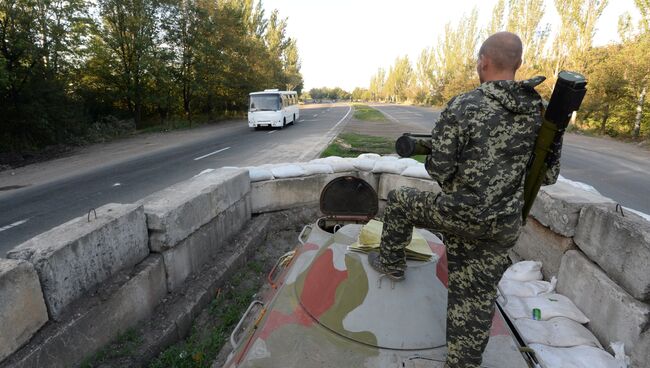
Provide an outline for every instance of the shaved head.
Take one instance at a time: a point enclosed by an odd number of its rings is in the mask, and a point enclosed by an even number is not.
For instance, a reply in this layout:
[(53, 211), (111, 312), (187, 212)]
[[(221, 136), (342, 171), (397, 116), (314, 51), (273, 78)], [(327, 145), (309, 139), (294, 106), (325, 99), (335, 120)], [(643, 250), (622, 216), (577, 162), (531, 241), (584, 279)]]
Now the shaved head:
[(479, 58), (483, 56), (490, 59), (496, 71), (515, 72), (521, 64), (522, 50), (522, 44), (521, 40), (516, 34), (509, 32), (498, 32), (488, 37), (481, 46), (479, 53)]

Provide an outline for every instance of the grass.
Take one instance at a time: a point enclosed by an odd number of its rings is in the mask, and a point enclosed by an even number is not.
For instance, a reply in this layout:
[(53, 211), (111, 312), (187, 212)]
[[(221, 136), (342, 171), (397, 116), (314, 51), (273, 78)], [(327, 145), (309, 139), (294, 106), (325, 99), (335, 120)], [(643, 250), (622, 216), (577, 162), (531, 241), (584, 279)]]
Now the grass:
[(202, 320), (195, 321), (189, 337), (163, 351), (148, 367), (153, 368), (164, 368), (168, 367), (187, 368), (206, 368), (211, 366), (224, 344), (228, 341), (230, 333), (237, 323), (259, 289), (262, 281), (254, 282), (250, 280), (259, 280), (264, 267), (258, 262), (250, 261), (246, 267), (233, 276), (229, 284), (224, 287), (222, 292), (211, 303), (208, 308), (208, 321)]
[[(395, 143), (393, 139), (388, 138), (364, 135), (353, 133), (340, 133), (334, 140), (323, 152), (320, 157), (336, 156), (345, 157), (356, 157), (362, 153), (375, 153), (384, 155), (396, 153), (394, 147)], [(412, 156), (412, 158), (424, 164), (426, 156), (422, 155)]]
[(348, 157), (355, 157), (362, 153), (367, 153), (390, 154), (395, 153), (394, 144), (394, 140), (388, 138), (364, 135), (352, 133), (342, 133), (334, 139), (334, 141), (322, 152), (321, 157), (335, 156)]
[(82, 363), (81, 368), (91, 368), (101, 366), (102, 363), (108, 360), (129, 356), (135, 352), (143, 342), (142, 336), (138, 334), (137, 330), (132, 328), (126, 331), (117, 338), (116, 345), (111, 345), (111, 349), (104, 348)]
[(385, 116), (379, 111), (367, 105), (359, 104), (354, 104), (354, 109), (355, 109), (354, 113), (353, 118), (358, 120), (367, 121), (379, 122), (387, 120)]

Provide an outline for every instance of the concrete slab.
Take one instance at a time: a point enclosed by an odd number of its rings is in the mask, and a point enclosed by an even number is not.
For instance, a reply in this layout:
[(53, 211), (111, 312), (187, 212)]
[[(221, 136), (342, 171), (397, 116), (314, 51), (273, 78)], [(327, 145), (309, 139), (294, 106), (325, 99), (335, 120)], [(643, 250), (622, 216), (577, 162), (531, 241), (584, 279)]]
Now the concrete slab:
[(619, 213), (608, 211), (598, 207), (588, 206), (582, 210), (575, 237), (575, 241), (578, 246), (591, 260), (595, 262), (615, 281), (638, 300), (650, 301), (650, 222), (632, 214), (623, 216)]
[(588, 191), (577, 188), (565, 182), (559, 182), (553, 185), (541, 187), (536, 199), (531, 209), (530, 215), (542, 224), (557, 233), (566, 237), (571, 237), (574, 235), (581, 209), (588, 205), (608, 206), (613, 208), (615, 202), (608, 198)]
[(252, 183), (251, 196), (253, 213), (262, 213), (289, 209), (293, 208), (318, 204), (321, 191), (328, 182), (338, 177), (350, 175), (358, 178), (358, 172), (340, 172), (332, 174), (321, 174), (301, 177), (263, 181)]
[(242, 228), (251, 217), (250, 195), (247, 195), (223, 211), (215, 218), (194, 232), (175, 246), (163, 252), (167, 278), (167, 286), (170, 291), (175, 290), (193, 273), (199, 270), (202, 265), (211, 261), (222, 253), (227, 241)]
[(250, 180), (247, 169), (238, 169), (222, 168), (176, 184), (153, 194), (142, 200), (147, 218), (147, 223), (150, 233), (150, 246), (152, 251), (159, 252), (170, 249), (195, 231), (212, 220), (220, 213), (238, 201), (250, 191)]
[(0, 327), (0, 362), (27, 342), (48, 320), (47, 311), (36, 271), (30, 263), (23, 261), (4, 259), (0, 259)]
[(108, 284), (101, 288), (96, 296), (75, 303), (73, 310), (66, 314), (62, 323), (50, 323), (38, 333), (31, 342), (3, 363), (0, 368), (72, 367), (78, 366), (86, 359), (112, 340), (132, 327), (140, 321), (153, 315), (154, 309), (167, 294), (164, 266), (160, 255), (153, 254), (136, 266), (134, 271), (117, 275), (115, 284)]
[(631, 363), (630, 367), (648, 367), (648, 364), (650, 364), (650, 330), (644, 333), (639, 341), (635, 346), (632, 352), (631, 357)]
[(424, 191), (428, 191), (436, 193), (441, 190), (438, 184), (434, 180), (430, 180), (411, 177), (407, 177), (399, 175), (383, 173), (379, 181), (379, 187), (378, 194), (380, 199), (386, 200), (389, 192), (403, 186), (415, 188)]
[(546, 280), (550, 280), (551, 276), (557, 276), (559, 271), (562, 257), (566, 251), (576, 248), (572, 238), (565, 237), (557, 234), (537, 221), (533, 218), (529, 217), (513, 250), (521, 259), (530, 260), (541, 261), (543, 265), (542, 271)]
[(650, 313), (650, 306), (635, 299), (613, 281), (596, 265), (587, 259), (581, 252), (569, 249), (563, 257), (558, 278), (557, 291), (573, 300), (576, 305), (590, 320), (588, 326), (600, 341), (603, 346), (608, 346), (610, 342), (623, 341), (628, 355), (637, 348), (643, 332), (647, 329)]
[(135, 265), (144, 259), (149, 254), (145, 216), (142, 205), (128, 204), (108, 204), (96, 210), (97, 218), (91, 213), (89, 222), (87, 216), (79, 217), (27, 241), (8, 253), (8, 258), (25, 260), (33, 264), (38, 273), (48, 311), (51, 318), (57, 320), (67, 305), (82, 295), (86, 291), (105, 280), (121, 269)]

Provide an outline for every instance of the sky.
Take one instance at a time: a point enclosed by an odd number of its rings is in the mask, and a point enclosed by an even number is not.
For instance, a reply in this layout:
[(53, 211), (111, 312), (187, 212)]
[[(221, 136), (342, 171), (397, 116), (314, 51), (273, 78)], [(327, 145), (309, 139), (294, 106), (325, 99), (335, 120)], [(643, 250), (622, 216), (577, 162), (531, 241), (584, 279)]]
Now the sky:
[[(288, 36), (297, 39), (302, 65), (301, 69), (307, 90), (316, 87), (340, 87), (351, 92), (356, 87), (367, 87), (371, 76), (381, 67), (388, 69), (397, 56), (408, 55), (412, 63), (424, 48), (434, 46), (448, 21), (454, 23), (464, 14), (468, 14), (476, 6), (479, 11), (479, 24), (484, 27), (489, 21), (496, 0), (324, 0), (262, 0), (268, 16), (273, 9), (278, 9), (281, 17), (288, 18)], [(639, 15), (632, 0), (609, 0), (609, 4), (598, 22), (594, 43), (600, 45), (618, 40), (617, 30), (618, 16), (628, 10), (636, 21)], [(546, 0), (546, 11), (542, 23), (549, 23), (555, 30), (559, 19), (552, 0)]]

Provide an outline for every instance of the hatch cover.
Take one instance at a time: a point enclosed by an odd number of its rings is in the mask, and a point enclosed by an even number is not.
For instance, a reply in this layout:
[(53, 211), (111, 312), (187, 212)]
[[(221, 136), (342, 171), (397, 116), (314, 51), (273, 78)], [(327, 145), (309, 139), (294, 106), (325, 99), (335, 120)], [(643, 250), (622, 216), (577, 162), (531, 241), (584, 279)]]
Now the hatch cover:
[[(366, 254), (347, 251), (347, 247), (357, 239), (361, 225), (346, 225), (335, 234), (330, 244), (321, 249), (307, 270), (303, 272), (295, 284), (296, 297), (306, 312), (323, 326), (341, 335), (361, 343), (382, 348), (411, 350), (428, 349), (444, 346), (446, 342), (446, 319), (447, 289), (436, 275), (437, 257), (432, 261), (425, 262), (409, 261), (405, 281), (393, 283), (387, 278), (379, 278), (379, 274), (369, 267)], [(441, 241), (428, 231), (419, 231), (430, 244), (441, 245)]]
[(330, 217), (345, 218), (360, 218), (369, 219), (374, 217), (378, 211), (378, 197), (376, 191), (365, 180), (352, 176), (345, 176), (336, 178), (328, 183), (321, 192), (320, 199), (320, 209), (323, 214)]

